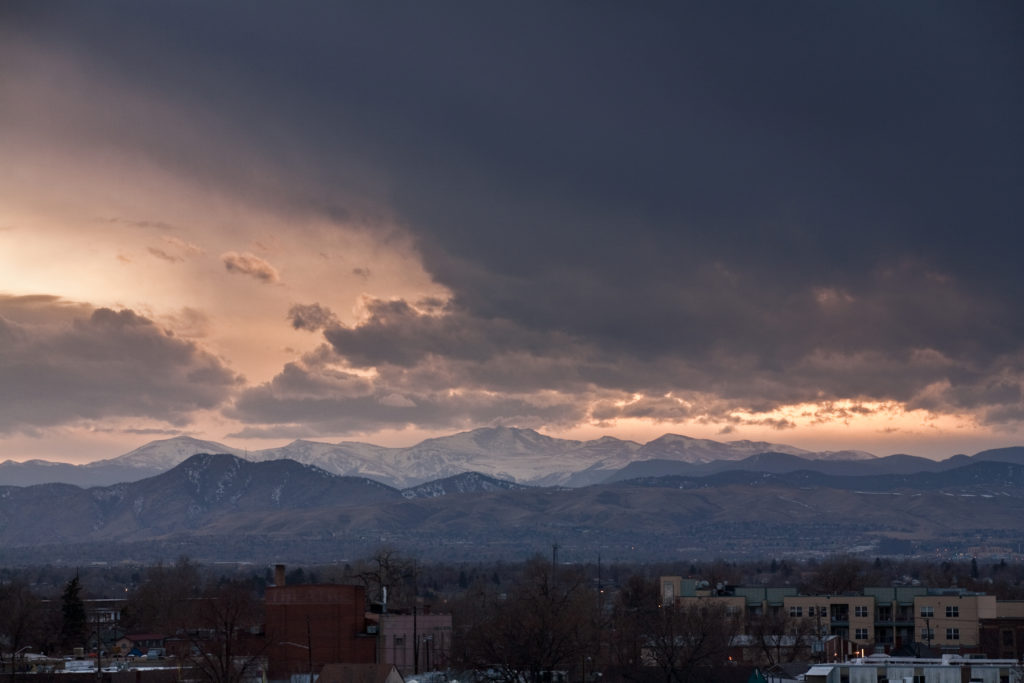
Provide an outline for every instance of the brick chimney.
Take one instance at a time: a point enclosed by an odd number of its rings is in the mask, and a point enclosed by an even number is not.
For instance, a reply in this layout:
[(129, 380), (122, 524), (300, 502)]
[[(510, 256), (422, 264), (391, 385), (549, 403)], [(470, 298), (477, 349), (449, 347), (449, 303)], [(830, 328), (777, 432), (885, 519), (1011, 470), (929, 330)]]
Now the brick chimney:
[(274, 586), (285, 586), (286, 582), (285, 573), (285, 564), (276, 564), (274, 568)]

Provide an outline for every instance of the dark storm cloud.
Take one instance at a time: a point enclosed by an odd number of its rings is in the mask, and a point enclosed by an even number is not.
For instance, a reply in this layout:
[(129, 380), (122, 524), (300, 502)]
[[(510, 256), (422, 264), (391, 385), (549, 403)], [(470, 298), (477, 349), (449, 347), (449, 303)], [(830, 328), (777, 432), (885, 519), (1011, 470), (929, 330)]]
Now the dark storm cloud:
[(326, 328), (324, 335), (336, 351), (357, 365), (370, 366), (389, 364), (404, 366), (416, 365), (427, 356), (442, 356), (452, 360), (487, 361), (504, 351), (517, 350), (538, 354), (558, 348), (560, 341), (556, 332), (529, 330), (509, 321), (480, 319), (448, 308), (424, 311), (403, 300), (371, 300), (366, 303), (368, 318), (355, 328), (336, 325)]
[[(519, 409), (514, 404), (475, 414), (465, 401), (435, 399), (442, 382), (480, 392), (551, 391), (599, 402), (601, 420), (629, 413), (657, 419), (799, 402), (878, 398), (941, 411), (976, 410), (988, 420), (1017, 421), (1024, 364), (1020, 218), (1024, 213), (1024, 92), (1020, 10), (1013, 4), (787, 3), (724, 2), (695, 4), (302, 5), (286, 12), (274, 5), (221, 6), (97, 5), (18, 5), (21, 22), (81, 59), (97, 80), (164, 98), (168, 134), (93, 121), (89, 134), (124, 145), (169, 167), (252, 200), (374, 224), (378, 204), (413, 236), (430, 274), (454, 295), (439, 311), (406, 301), (371, 302), (365, 320), (349, 327), (291, 315), (293, 327), (322, 328), (335, 353), (356, 368), (376, 368), (379, 385), (355, 398), (322, 388), (324, 398), (283, 399), (276, 380), (243, 396), (235, 409), (246, 420), (300, 422), (343, 408), (364, 420), (405, 412), (426, 424)], [(623, 405), (618, 392), (650, 394), (649, 402)], [(418, 406), (382, 404), (384, 396), (404, 397)], [(688, 409), (668, 395), (702, 401)]]
[(54, 297), (2, 297), (0, 305), (0, 433), (30, 432), (36, 428), (117, 417), (141, 417), (184, 426), (195, 411), (217, 407), (241, 381), (222, 362), (188, 341), (179, 339), (132, 310), (92, 309), (83, 304), (73, 304)]
[(324, 366), (314, 360), (315, 354), (310, 354), (303, 363), (291, 363), (270, 382), (245, 390), (227, 412), (230, 416), (255, 425), (276, 425), (271, 427), (250, 426), (235, 435), (240, 437), (297, 436), (301, 434), (331, 434), (415, 425), (426, 428), (468, 427), (484, 424), (511, 424), (529, 426), (572, 424), (585, 417), (576, 401), (563, 397), (503, 394), (477, 390), (429, 389), (414, 384), (404, 385), (396, 379), (374, 382), (354, 374)]
[(298, 304), (291, 306), (288, 312), (288, 317), (294, 329), (302, 329), (312, 331), (316, 331), (328, 326), (337, 325), (337, 318), (329, 309), (315, 303), (306, 305)]

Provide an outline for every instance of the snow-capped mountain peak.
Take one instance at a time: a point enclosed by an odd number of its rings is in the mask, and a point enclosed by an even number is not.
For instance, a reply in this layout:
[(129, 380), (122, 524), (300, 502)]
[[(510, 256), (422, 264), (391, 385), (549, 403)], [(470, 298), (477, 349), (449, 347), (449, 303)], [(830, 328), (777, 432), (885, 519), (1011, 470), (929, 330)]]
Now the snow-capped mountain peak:
[(673, 461), (698, 464), (724, 460), (737, 461), (762, 453), (780, 453), (810, 459), (861, 459), (875, 457), (859, 451), (818, 453), (785, 445), (751, 441), (720, 442), (668, 433), (645, 444), (607, 436), (588, 441), (553, 438), (529, 429), (493, 426), (430, 439), (405, 448), (387, 447), (357, 442), (329, 443), (299, 439), (280, 447), (249, 451), (185, 436), (154, 441), (121, 456), (88, 464), (92, 472), (113, 471), (110, 476), (130, 476), (133, 472), (143, 476), (168, 470), (196, 454), (227, 453), (253, 461), (292, 460), (335, 474), (366, 477), (395, 488), (408, 488), (427, 482), (469, 472), (521, 484), (582, 486), (599, 482), (637, 461)]
[(150, 470), (167, 470), (183, 462), (193, 455), (204, 453), (228, 453), (238, 456), (244, 455), (244, 450), (232, 448), (217, 442), (202, 440), (187, 436), (179, 436), (150, 442), (136, 449), (118, 457), (89, 463), (86, 467), (96, 467), (113, 465)]

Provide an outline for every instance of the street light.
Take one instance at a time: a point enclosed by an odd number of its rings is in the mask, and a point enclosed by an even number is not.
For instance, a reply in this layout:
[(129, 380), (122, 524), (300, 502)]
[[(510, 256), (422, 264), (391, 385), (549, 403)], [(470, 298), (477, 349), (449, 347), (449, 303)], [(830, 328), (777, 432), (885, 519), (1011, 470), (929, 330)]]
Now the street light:
[(16, 675), (17, 671), (17, 666), (16, 662), (19, 655), (24, 652), (31, 649), (31, 646), (25, 646), (14, 652), (11, 657), (12, 673), (12, 678)]

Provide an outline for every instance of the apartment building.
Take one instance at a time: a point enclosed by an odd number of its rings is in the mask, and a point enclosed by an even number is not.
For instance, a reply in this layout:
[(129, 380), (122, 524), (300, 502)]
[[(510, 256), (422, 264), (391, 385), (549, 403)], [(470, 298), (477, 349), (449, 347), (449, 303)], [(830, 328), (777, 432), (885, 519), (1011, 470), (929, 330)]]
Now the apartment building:
[(711, 587), (707, 581), (688, 579), (677, 576), (665, 576), (660, 578), (662, 604), (693, 604), (703, 600), (713, 598), (717, 603), (726, 605), (726, 613), (747, 619), (783, 609), (785, 597), (797, 595), (797, 590), (793, 587), (735, 586), (721, 586)]
[(792, 619), (806, 619), (813, 623), (818, 635), (834, 635), (852, 642), (858, 647), (866, 647), (876, 641), (875, 614), (875, 598), (870, 595), (819, 595), (807, 596), (795, 595), (784, 598), (785, 613)]
[(965, 591), (961, 589), (934, 589), (914, 598), (915, 628), (919, 642), (926, 643), (929, 647), (952, 651), (977, 650), (980, 643), (980, 620), (996, 618), (997, 613), (995, 596)]
[(710, 601), (725, 605), (727, 612), (743, 618), (747, 623), (763, 614), (780, 614), (801, 622), (801, 629), (822, 636), (837, 636), (853, 644), (851, 654), (881, 652), (890, 653), (913, 646), (948, 652), (978, 652), (981, 644), (981, 623), (997, 618), (997, 602), (994, 596), (957, 589), (931, 589), (921, 586), (869, 587), (860, 592), (835, 595), (801, 595), (792, 587), (711, 586), (705, 581), (666, 575), (660, 579), (662, 603), (684, 605)]

